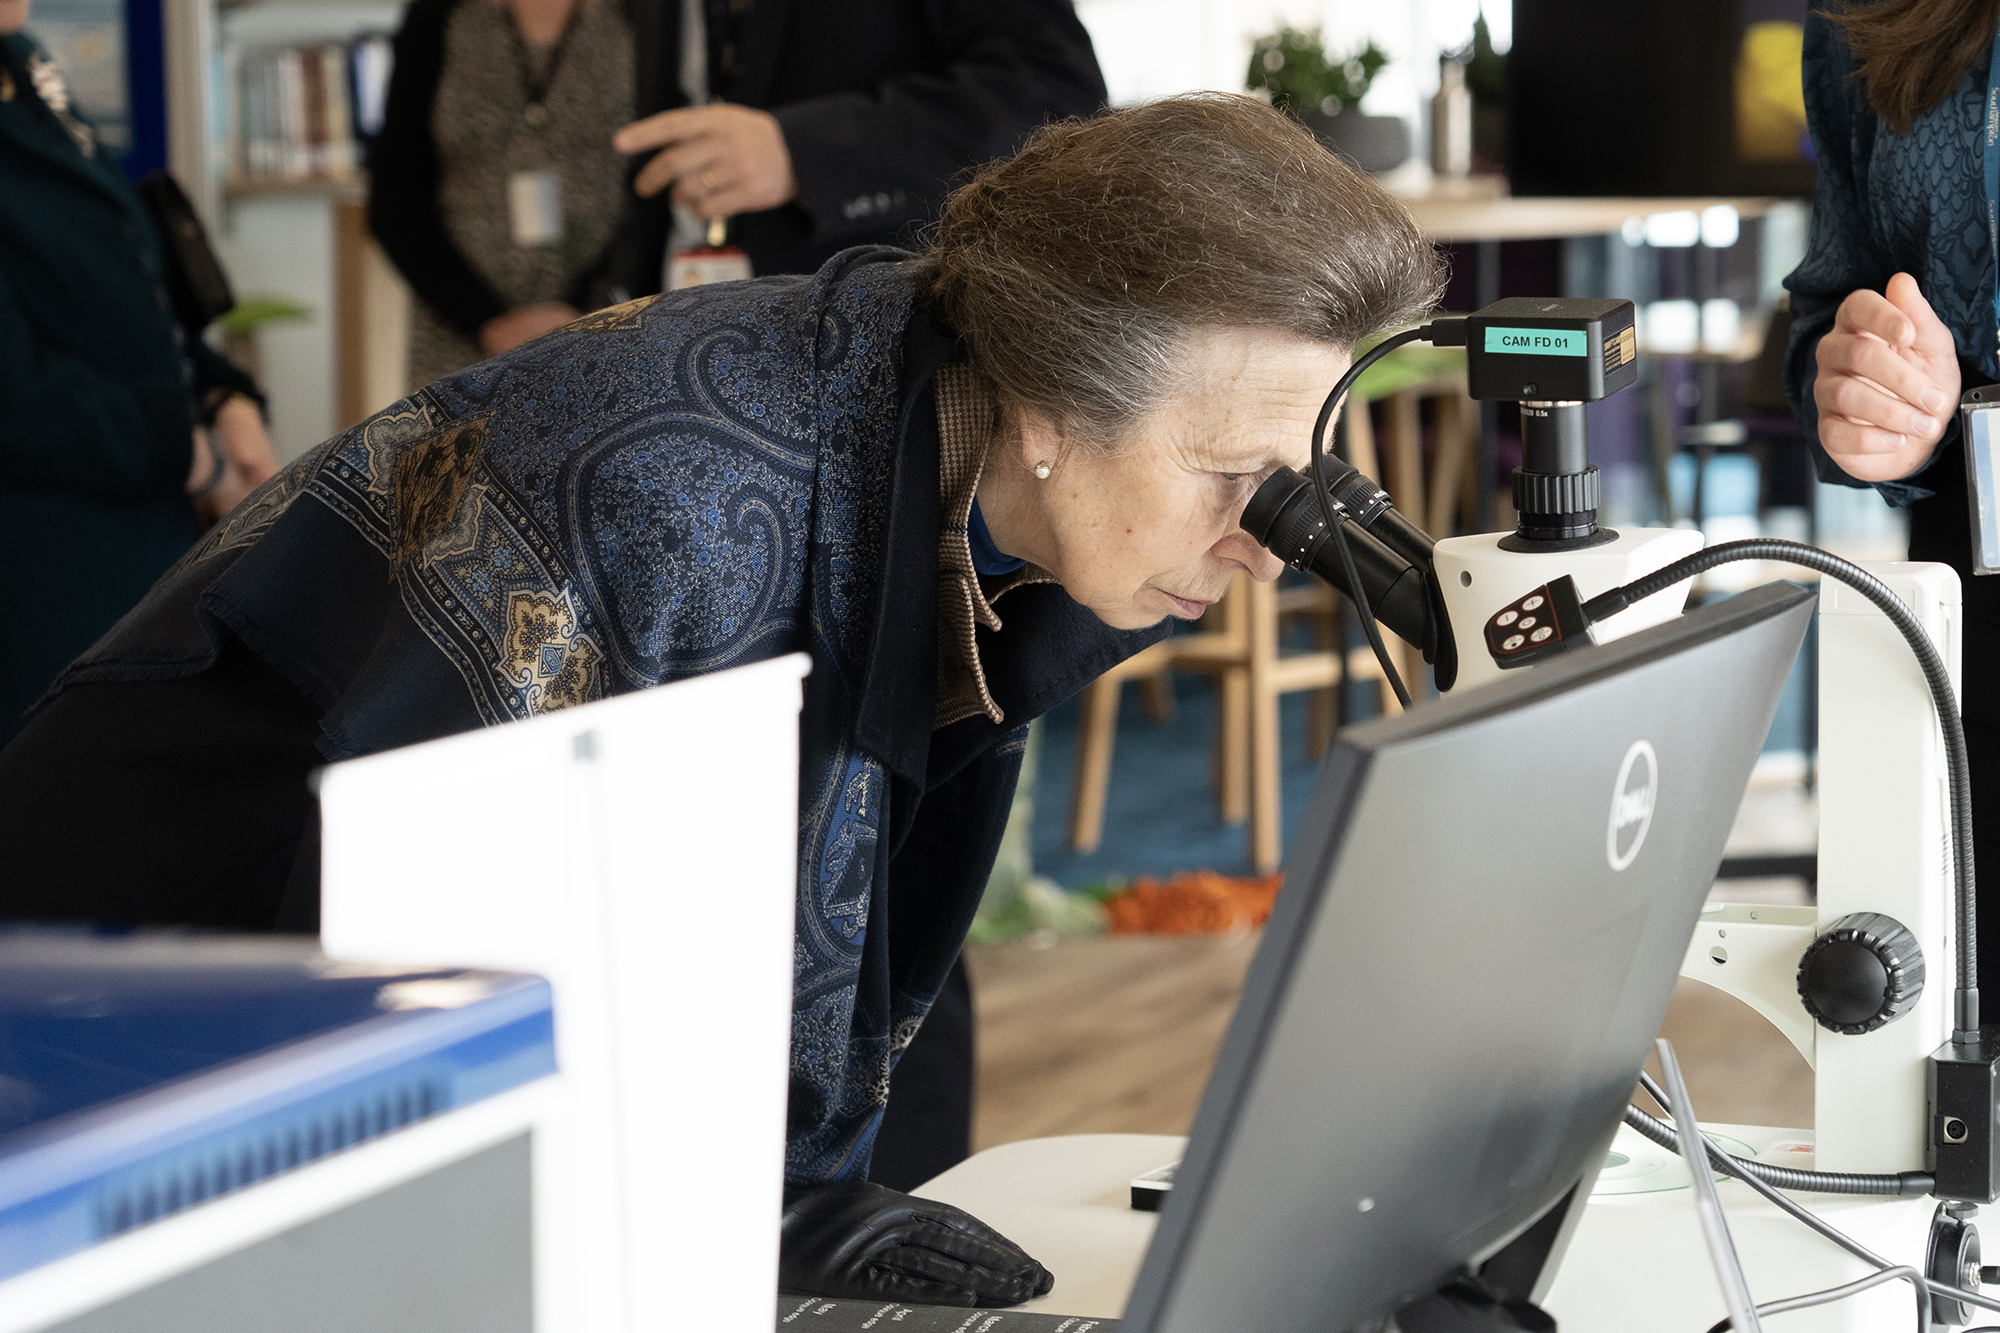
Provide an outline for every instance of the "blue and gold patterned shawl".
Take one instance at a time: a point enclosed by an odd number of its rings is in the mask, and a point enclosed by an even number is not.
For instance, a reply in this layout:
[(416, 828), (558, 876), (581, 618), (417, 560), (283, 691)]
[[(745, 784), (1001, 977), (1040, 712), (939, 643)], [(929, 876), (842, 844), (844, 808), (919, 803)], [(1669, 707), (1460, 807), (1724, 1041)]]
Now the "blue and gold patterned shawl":
[(328, 442), (282, 472), (213, 530), (63, 681), (173, 677), (207, 668), (224, 633), (238, 637), (324, 709), (321, 749), (331, 759), (369, 753), (804, 649), (813, 658), (801, 726), (799, 881), (788, 1178), (804, 1182), (865, 1175), (893, 1064), (928, 1010), (960, 946), (999, 840), (1019, 764), (1021, 725), (1159, 635), (1111, 631), (1052, 586), (1010, 594), (1006, 632), (982, 640), (981, 653), (1007, 725), (975, 717), (934, 732), (939, 448), (930, 379), (957, 346), (918, 309), (919, 266), (899, 250), (846, 251), (815, 275), (693, 289), (613, 308), (428, 387)]

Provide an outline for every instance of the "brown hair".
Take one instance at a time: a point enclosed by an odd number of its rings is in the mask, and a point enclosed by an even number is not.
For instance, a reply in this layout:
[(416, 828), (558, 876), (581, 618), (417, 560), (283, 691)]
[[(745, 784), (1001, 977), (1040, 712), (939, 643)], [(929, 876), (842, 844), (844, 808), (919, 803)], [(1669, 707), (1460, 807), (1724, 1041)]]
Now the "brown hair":
[(1198, 93), (1041, 128), (1013, 159), (987, 167), (949, 197), (930, 254), (934, 298), (1008, 408), (1030, 407), (1100, 447), (1119, 438), (1179, 383), (1185, 338), (1195, 330), (1226, 327), (1269, 329), (1348, 348), (1381, 327), (1414, 321), (1436, 304), (1445, 263), (1402, 207), (1368, 177), (1328, 151), (1293, 119), (1252, 98)]
[(1879, 4), (1849, 3), (1829, 14), (1857, 59), (1857, 76), (1864, 80), (1869, 105), (1897, 134), (1908, 135), (1916, 118), (1939, 104), (1993, 42), (1996, 22), (2000, 22), (2000, 0), (1887, 0)]

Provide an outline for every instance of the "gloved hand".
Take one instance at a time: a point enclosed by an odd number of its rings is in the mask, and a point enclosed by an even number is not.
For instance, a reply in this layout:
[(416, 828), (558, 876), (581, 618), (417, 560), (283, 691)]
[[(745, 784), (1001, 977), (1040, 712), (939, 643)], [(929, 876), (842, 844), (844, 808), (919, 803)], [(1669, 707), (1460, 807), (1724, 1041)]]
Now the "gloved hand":
[(838, 1182), (786, 1187), (781, 1229), (780, 1289), (851, 1299), (878, 1299), (947, 1306), (1012, 1306), (1051, 1291), (1054, 1277), (1017, 1246), (959, 1208), (897, 1192), (872, 1182)]

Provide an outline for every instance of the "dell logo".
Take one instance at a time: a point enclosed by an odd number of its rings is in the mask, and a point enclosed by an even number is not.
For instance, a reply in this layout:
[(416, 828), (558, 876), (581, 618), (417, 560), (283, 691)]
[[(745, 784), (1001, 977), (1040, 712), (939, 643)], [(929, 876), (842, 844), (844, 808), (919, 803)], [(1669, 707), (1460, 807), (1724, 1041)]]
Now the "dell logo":
[(1634, 741), (1626, 753), (1613, 789), (1607, 836), (1607, 856), (1611, 869), (1621, 872), (1633, 862), (1645, 840), (1654, 811), (1658, 785), (1658, 764), (1654, 749), (1645, 739)]

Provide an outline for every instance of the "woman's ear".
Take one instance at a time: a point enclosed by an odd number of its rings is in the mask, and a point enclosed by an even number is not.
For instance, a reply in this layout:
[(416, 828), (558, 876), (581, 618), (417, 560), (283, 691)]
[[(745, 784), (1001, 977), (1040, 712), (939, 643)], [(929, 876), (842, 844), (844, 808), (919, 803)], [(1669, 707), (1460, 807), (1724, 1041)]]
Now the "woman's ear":
[(1033, 408), (1016, 406), (1003, 416), (1003, 432), (1011, 422), (1014, 428), (1011, 433), (1019, 454), (1018, 462), (1027, 472), (1034, 473), (1038, 467), (1054, 468), (1067, 452), (1067, 435), (1054, 420)]

